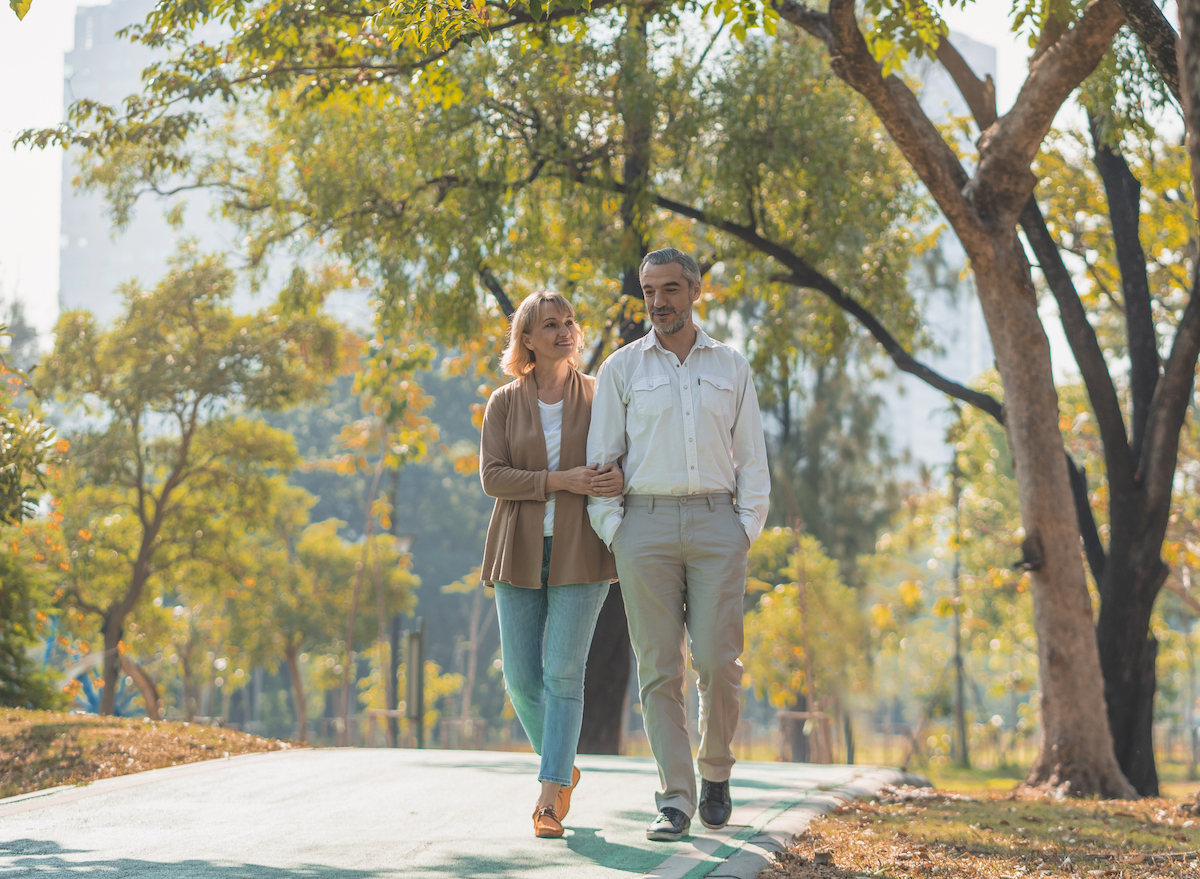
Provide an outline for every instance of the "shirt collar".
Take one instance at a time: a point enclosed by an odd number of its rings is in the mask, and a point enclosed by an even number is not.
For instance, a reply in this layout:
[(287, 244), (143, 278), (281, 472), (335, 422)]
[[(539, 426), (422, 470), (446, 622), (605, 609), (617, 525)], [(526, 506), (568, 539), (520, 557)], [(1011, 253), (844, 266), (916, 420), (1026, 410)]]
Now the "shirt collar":
[[(655, 330), (652, 327), (649, 332), (640, 341), (644, 350), (654, 347), (665, 353), (669, 353), (666, 348), (662, 345)], [(695, 324), (697, 331), (697, 337), (692, 350), (715, 347), (715, 343), (698, 324)]]

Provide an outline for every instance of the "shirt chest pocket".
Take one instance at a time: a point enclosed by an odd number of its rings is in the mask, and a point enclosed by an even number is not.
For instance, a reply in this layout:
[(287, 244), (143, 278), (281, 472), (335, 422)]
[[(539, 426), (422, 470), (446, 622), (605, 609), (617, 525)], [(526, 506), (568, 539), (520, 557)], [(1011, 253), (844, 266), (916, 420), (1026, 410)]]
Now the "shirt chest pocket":
[(711, 417), (716, 417), (727, 423), (731, 423), (735, 415), (736, 405), (734, 384), (731, 380), (717, 375), (707, 374), (701, 374), (699, 378), (700, 400), (701, 409)]
[(630, 386), (630, 407), (633, 411), (646, 416), (663, 414), (673, 408), (673, 397), (669, 377), (664, 375), (654, 376), (644, 376), (634, 380)]

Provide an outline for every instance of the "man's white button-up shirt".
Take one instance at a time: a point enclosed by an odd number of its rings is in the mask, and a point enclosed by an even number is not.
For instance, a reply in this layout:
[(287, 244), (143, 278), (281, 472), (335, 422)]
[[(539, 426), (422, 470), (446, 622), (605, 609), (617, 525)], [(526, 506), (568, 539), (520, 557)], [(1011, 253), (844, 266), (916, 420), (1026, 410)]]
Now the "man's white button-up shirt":
[[(611, 354), (598, 373), (587, 447), (589, 464), (620, 462), (624, 471), (624, 493), (650, 495), (682, 495), (724, 491), (734, 494), (738, 518), (751, 542), (759, 536), (768, 512), (770, 483), (761, 416), (748, 362), (738, 351), (712, 339), (698, 328), (697, 342), (682, 362), (659, 343), (656, 330)], [(588, 512), (594, 531), (609, 546), (623, 517), (622, 498), (588, 498)]]

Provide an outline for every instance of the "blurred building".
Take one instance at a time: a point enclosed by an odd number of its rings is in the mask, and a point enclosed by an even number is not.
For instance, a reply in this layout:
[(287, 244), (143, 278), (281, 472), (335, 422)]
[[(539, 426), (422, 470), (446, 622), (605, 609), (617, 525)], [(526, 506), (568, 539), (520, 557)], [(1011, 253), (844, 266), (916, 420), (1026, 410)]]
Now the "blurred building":
[[(969, 275), (964, 278), (965, 254), (951, 230), (944, 231), (938, 251), (912, 273), (912, 289), (923, 306), (926, 330), (936, 349), (918, 353), (918, 359), (952, 380), (966, 385), (994, 364), (994, 356), (984, 318)], [(882, 390), (887, 404), (888, 431), (896, 453), (908, 452), (914, 468), (922, 465), (939, 467), (951, 461), (945, 433), (953, 418), (948, 397), (918, 379), (899, 372)], [(905, 68), (907, 73), (922, 84), (918, 94), (921, 106), (933, 121), (940, 122), (971, 113), (947, 72), (936, 62), (921, 61)], [(996, 76), (996, 48), (952, 32), (949, 39), (979, 77)]]
[[(209, 218), (209, 201), (201, 194), (188, 195), (183, 229), (175, 230), (164, 220), (164, 212), (181, 199), (147, 196), (140, 200), (132, 223), (123, 230), (114, 230), (111, 215), (102, 193), (78, 191), (71, 182), (78, 174), (78, 152), (64, 153), (60, 247), (60, 279), (59, 304), (61, 309), (89, 309), (105, 322), (117, 313), (121, 301), (116, 292), (122, 284), (134, 279), (149, 287), (162, 276), (168, 259), (184, 236), (197, 239), (204, 250), (232, 250), (233, 228)], [(140, 91), (142, 70), (154, 59), (148, 48), (116, 37), (116, 31), (142, 20), (154, 6), (154, 0), (116, 0), (108, 5), (80, 7), (76, 12), (74, 48), (64, 56), (64, 103), (68, 108), (74, 101), (86, 98), (117, 106), (129, 95)]]

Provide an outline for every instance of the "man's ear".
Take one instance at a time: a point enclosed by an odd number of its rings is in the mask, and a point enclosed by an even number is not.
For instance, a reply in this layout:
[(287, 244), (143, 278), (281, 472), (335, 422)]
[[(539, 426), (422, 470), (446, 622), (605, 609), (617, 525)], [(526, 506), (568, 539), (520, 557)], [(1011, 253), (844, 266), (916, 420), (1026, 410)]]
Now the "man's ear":
[(702, 285), (699, 280), (692, 285), (692, 289), (691, 302), (698, 302), (701, 295)]

